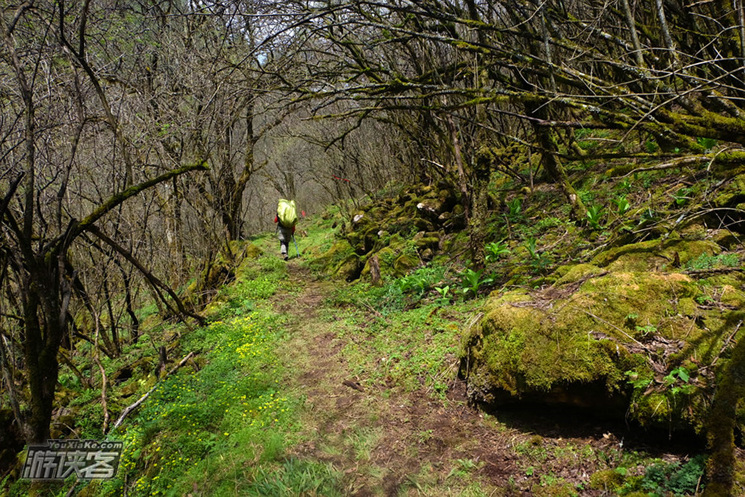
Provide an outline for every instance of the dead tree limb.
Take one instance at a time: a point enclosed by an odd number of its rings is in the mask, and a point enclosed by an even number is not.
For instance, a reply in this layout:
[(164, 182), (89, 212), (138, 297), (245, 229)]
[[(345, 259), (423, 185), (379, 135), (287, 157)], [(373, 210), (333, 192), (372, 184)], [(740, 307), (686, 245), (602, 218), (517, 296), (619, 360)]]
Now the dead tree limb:
[(123, 422), (126, 417), (143, 403), (155, 390), (163, 380), (175, 372), (185, 364), (194, 356), (194, 352), (191, 352), (186, 356), (164, 376), (162, 380), (157, 383), (137, 401), (126, 408), (124, 410), (114, 424), (112, 430), (116, 430)]

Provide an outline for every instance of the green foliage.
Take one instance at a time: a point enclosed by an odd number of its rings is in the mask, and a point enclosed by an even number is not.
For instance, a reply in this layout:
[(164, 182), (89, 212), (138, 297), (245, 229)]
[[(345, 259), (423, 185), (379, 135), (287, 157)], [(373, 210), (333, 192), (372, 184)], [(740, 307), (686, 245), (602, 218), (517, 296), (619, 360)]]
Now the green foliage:
[(537, 250), (537, 242), (535, 238), (531, 237), (526, 240), (524, 245), (532, 259), (539, 259), (540, 255)]
[(507, 202), (508, 211), (507, 215), (510, 221), (515, 222), (519, 220), (522, 216), (522, 206), (521, 202), (519, 198), (514, 198)]
[(626, 197), (624, 196), (618, 196), (612, 200), (616, 206), (616, 211), (618, 215), (622, 215), (630, 210), (631, 206)]
[(483, 275), (484, 269), (476, 270), (468, 268), (463, 273), (461, 281), (461, 285), (463, 294), (476, 296), (482, 286), (491, 284), (495, 280), (491, 277), (484, 277)]
[(600, 223), (604, 213), (603, 207), (598, 205), (590, 205), (587, 209), (587, 216), (588, 222), (593, 229), (600, 229), (601, 227)]
[(706, 295), (699, 295), (695, 297), (695, 301), (700, 305), (712, 305), (716, 303), (716, 300), (711, 297), (712, 296)]
[(683, 206), (691, 199), (690, 194), (695, 190), (690, 187), (682, 187), (675, 192), (672, 196), (677, 206)]
[(625, 178), (616, 185), (616, 189), (620, 192), (626, 194), (631, 193), (631, 192), (633, 188), (633, 184), (630, 178), (626, 177), (628, 178)]
[(406, 293), (414, 291), (418, 292), (420, 294), (426, 293), (430, 288), (430, 282), (426, 275), (414, 273), (398, 279), (397, 283), (402, 293)]
[[(424, 387), (427, 392), (439, 397), (444, 397), (450, 383), (457, 373), (453, 367), (453, 360), (460, 346), (460, 322), (454, 321), (467, 312), (471, 312), (479, 303), (472, 301), (456, 301), (447, 306), (447, 312), (440, 312), (444, 308), (436, 302), (419, 301), (418, 306), (409, 304), (399, 293), (398, 308), (394, 313), (385, 309), (377, 299), (368, 301), (357, 300), (355, 306), (347, 306), (341, 311), (330, 316), (330, 321), (340, 327), (339, 335), (349, 345), (343, 350), (350, 363), (355, 365), (351, 373), (366, 378), (367, 382), (384, 384), (388, 390), (394, 385), (407, 390), (416, 390)], [(374, 289), (365, 285), (354, 285), (360, 287), (359, 292), (367, 294)], [(369, 314), (371, 306), (379, 314), (377, 319), (370, 319)], [(365, 328), (356, 324), (364, 320)]]
[(429, 266), (419, 269), (410, 274), (395, 281), (402, 293), (408, 293), (415, 292), (421, 297), (432, 289), (431, 288), (442, 280), (444, 273), (444, 268), (437, 266)]
[[(232, 485), (237, 473), (242, 480), (251, 481), (253, 476), (244, 472), (257, 463), (257, 471), (281, 457), (297, 402), (280, 394), (278, 380), (284, 374), (276, 355), (277, 345), (283, 339), (281, 319), (267, 310), (257, 313), (220, 319), (183, 337), (182, 345), (185, 349), (203, 353), (206, 360), (204, 367), (198, 371), (185, 368), (161, 382), (137, 415), (125, 423), (121, 437), (125, 445), (120, 468), (121, 478), (104, 483), (104, 493), (122, 493), (125, 475), (129, 483), (127, 493), (134, 496), (160, 493), (181, 495), (189, 492), (195, 483), (207, 493), (220, 494)], [(239, 308), (234, 302), (238, 298), (235, 293), (222, 307)], [(232, 313), (217, 311), (214, 316), (227, 316)], [(238, 294), (253, 295), (244, 288)]]
[(698, 144), (704, 148), (707, 152), (713, 149), (717, 144), (717, 140), (712, 138), (702, 137), (697, 137), (696, 140)]
[(486, 255), (485, 257), (487, 262), (493, 262), (497, 260), (501, 257), (507, 255), (511, 253), (506, 243), (502, 239), (502, 241), (488, 243), (485, 247), (485, 251)]
[(640, 375), (637, 371), (630, 370), (625, 372), (627, 379), (627, 383), (632, 386), (635, 390), (639, 390), (643, 391), (653, 382), (653, 378), (649, 376), (644, 376)]
[(653, 335), (657, 333), (657, 327), (651, 324), (648, 324), (643, 326), (637, 325), (634, 327), (637, 332), (642, 334), (642, 337), (646, 337), (650, 335)]
[(552, 262), (550, 257), (546, 254), (538, 251), (536, 238), (530, 236), (525, 242), (523, 246), (525, 247), (529, 254), (531, 259), (530, 263), (534, 270), (539, 271), (545, 270)]
[(681, 394), (688, 395), (694, 390), (694, 386), (689, 383), (690, 377), (690, 373), (687, 368), (681, 366), (672, 370), (669, 374), (664, 377), (665, 386), (669, 388), (673, 396)]
[(449, 294), (451, 288), (450, 285), (446, 285), (442, 287), (436, 287), (435, 290), (444, 298), (448, 298)]
[(565, 221), (559, 218), (551, 216), (540, 218), (540, 220), (533, 226), (539, 233), (545, 233), (546, 230), (559, 226), (565, 223)]
[(641, 214), (640, 219), (640, 224), (647, 222), (651, 222), (656, 220), (656, 215), (655, 211), (648, 207), (648, 208), (644, 210)]
[(706, 254), (701, 254), (698, 258), (691, 260), (686, 263), (686, 269), (691, 270), (703, 270), (719, 268), (736, 267), (740, 265), (739, 255), (732, 253), (727, 254), (720, 254), (715, 256)]
[(577, 194), (584, 204), (588, 204), (594, 201), (595, 197), (595, 192), (592, 190), (586, 188), (582, 188), (577, 190)]
[(637, 488), (648, 492), (654, 497), (664, 497), (671, 494), (675, 496), (692, 495), (700, 488), (700, 484), (705, 468), (706, 461), (704, 456), (697, 456), (682, 465), (678, 462), (669, 463), (663, 462), (653, 464), (647, 468), (644, 476)]
[(451, 470), (447, 476), (447, 479), (454, 478), (467, 479), (470, 475), (484, 466), (484, 462), (477, 461), (472, 459), (458, 459), (455, 461), (456, 465)]

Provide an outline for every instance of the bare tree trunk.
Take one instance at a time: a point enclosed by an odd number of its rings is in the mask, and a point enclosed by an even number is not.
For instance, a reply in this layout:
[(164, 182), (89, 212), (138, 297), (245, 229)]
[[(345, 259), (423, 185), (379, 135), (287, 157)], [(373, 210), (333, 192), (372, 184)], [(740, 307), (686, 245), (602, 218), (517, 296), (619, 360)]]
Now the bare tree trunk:
[(629, 0), (622, 0), (622, 9), (627, 26), (635, 52), (635, 58), (639, 67), (645, 67), (644, 59), (637, 31), (634, 17), (629, 4)]
[(677, 67), (678, 58), (675, 45), (672, 39), (666, 18), (663, 2), (663, 0), (655, 0), (655, 5), (662, 35), (665, 46), (669, 52), (670, 58), (669, 60), (674, 62)]

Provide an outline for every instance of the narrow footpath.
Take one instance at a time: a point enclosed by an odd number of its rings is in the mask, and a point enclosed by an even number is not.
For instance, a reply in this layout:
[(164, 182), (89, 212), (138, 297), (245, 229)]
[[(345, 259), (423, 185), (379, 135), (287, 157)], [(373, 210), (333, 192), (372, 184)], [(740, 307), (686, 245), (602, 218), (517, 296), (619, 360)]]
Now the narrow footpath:
[[(622, 441), (602, 427), (560, 426), (538, 420), (527, 429), (519, 418), (506, 423), (467, 405), (464, 384), (453, 376), (445, 400), (438, 399), (423, 388), (412, 392), (393, 386), (367, 384), (364, 378), (355, 376), (345, 350), (351, 337), (360, 336), (348, 332), (349, 324), (339, 317), (344, 311), (326, 303), (334, 284), (316, 279), (301, 262), (292, 260), (287, 264), (292, 285), (300, 289), (298, 296), (277, 296), (274, 305), (278, 312), (291, 316), (289, 346), (281, 353), (297, 376), (288, 380), (290, 389), (305, 400), (300, 441), (291, 452), (292, 457), (331, 463), (342, 474), (343, 494), (358, 496), (387, 495), (542, 495), (540, 489), (572, 489), (567, 495), (602, 495), (602, 491), (583, 488), (581, 483), (608, 461), (620, 456)], [(364, 340), (353, 345), (364, 348)], [(554, 492), (545, 495), (566, 495)]]

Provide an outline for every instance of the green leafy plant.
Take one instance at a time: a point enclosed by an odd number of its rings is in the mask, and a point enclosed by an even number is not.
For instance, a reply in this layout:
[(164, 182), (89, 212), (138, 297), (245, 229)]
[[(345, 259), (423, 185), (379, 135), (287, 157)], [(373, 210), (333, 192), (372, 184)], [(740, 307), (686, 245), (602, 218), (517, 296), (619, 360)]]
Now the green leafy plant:
[(448, 298), (451, 287), (448, 285), (446, 285), (442, 287), (435, 287), (435, 290), (439, 293), (441, 297), (446, 298)]
[(535, 238), (532, 237), (527, 239), (525, 243), (525, 247), (529, 253), (532, 259), (537, 259), (541, 256), (540, 255), (537, 251), (536, 243), (537, 243)]
[(700, 145), (707, 151), (709, 151), (714, 148), (717, 144), (717, 140), (712, 138), (702, 137), (697, 137), (696, 141)]
[(617, 214), (622, 215), (629, 211), (631, 207), (630, 203), (628, 201), (625, 196), (620, 196), (612, 200), (616, 206)]
[(693, 189), (689, 187), (683, 187), (676, 191), (672, 196), (677, 206), (683, 206), (689, 201), (691, 197), (689, 196), (693, 191)]
[(617, 189), (620, 191), (626, 193), (630, 193), (632, 190), (632, 182), (630, 178), (624, 178), (619, 184), (618, 182)]
[(657, 331), (657, 327), (651, 324), (648, 324), (643, 326), (638, 326), (640, 325), (635, 326), (635, 330), (640, 333), (645, 337), (649, 335), (653, 335), (657, 333), (658, 329)]
[(650, 208), (647, 208), (641, 213), (639, 225), (645, 222), (650, 222), (655, 220), (656, 216), (655, 212)]
[(492, 262), (498, 260), (501, 256), (510, 254), (510, 251), (506, 243), (502, 240), (497, 242), (492, 242), (486, 245), (485, 248), (486, 255), (485, 257), (487, 262)]
[(690, 384), (690, 373), (685, 367), (681, 366), (672, 370), (669, 374), (664, 377), (664, 382), (667, 387), (672, 387), (670, 391), (674, 396), (680, 394), (688, 394), (692, 392), (694, 388), (694, 386)]
[(695, 297), (695, 301), (700, 305), (712, 305), (716, 303), (716, 300), (710, 296), (706, 295), (700, 295)]
[(652, 154), (656, 152), (660, 149), (659, 148), (658, 144), (654, 141), (650, 139), (645, 142), (645, 147), (648, 153)]
[(542, 270), (552, 263), (551, 258), (547, 254), (541, 253), (538, 251), (536, 239), (530, 236), (525, 242), (524, 246), (528, 252), (530, 256), (531, 260), (531, 266), (536, 270)]
[(650, 465), (646, 470), (644, 476), (639, 483), (640, 489), (653, 495), (693, 495), (699, 488), (700, 482), (705, 469), (706, 461), (705, 457), (701, 455), (693, 458), (684, 464), (677, 462), (668, 463), (661, 462)]
[(507, 202), (508, 212), (508, 218), (513, 221), (517, 220), (521, 217), (521, 213), (522, 209), (521, 202), (519, 198), (515, 198)]
[(653, 379), (650, 377), (641, 374), (633, 370), (629, 370), (624, 373), (627, 379), (626, 378), (627, 383), (631, 385), (635, 390), (644, 390), (652, 383)]
[(426, 293), (430, 289), (431, 283), (425, 274), (413, 273), (398, 280), (398, 286), (403, 293), (411, 292), (415, 291), (420, 294)]
[(603, 210), (602, 206), (596, 205), (592, 205), (587, 208), (587, 216), (588, 222), (593, 229), (600, 229), (601, 227), (600, 222), (602, 218), (603, 214)]
[(456, 466), (452, 468), (452, 469), (448, 475), (447, 478), (455, 477), (464, 478), (468, 477), (469, 474), (483, 466), (484, 464), (483, 462), (479, 462), (472, 459), (456, 459)]
[(472, 294), (476, 296), (483, 285), (492, 283), (494, 278), (488, 277), (482, 277), (483, 270), (475, 270), (468, 268), (463, 274), (461, 282), (462, 290), (465, 295)]

